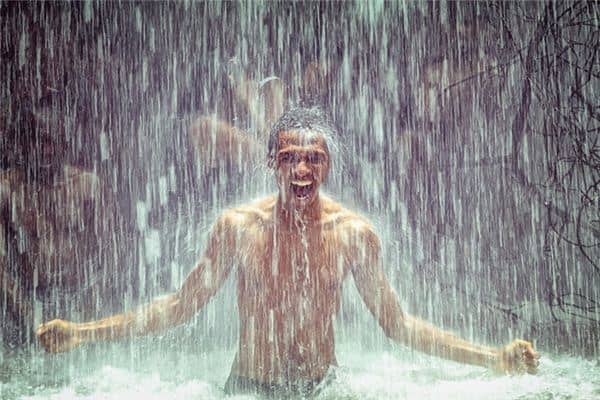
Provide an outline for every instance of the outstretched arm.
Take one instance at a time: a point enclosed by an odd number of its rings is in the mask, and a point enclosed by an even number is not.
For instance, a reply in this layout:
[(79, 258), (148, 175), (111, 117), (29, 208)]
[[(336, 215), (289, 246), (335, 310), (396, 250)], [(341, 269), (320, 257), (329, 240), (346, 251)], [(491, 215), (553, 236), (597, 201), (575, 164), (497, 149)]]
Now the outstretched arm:
[(189, 320), (217, 291), (224, 283), (235, 260), (236, 243), (238, 239), (235, 219), (228, 211), (217, 222), (211, 234), (205, 254), (196, 267), (187, 278), (179, 291), (132, 311), (91, 322), (76, 323), (60, 320), (55, 320), (40, 326), (37, 334), (46, 351), (57, 352), (67, 351), (82, 343), (100, 341), (113, 340), (125, 337), (139, 336), (161, 331)]
[(377, 319), (388, 337), (425, 353), (464, 363), (486, 367), (501, 372), (536, 372), (539, 356), (528, 341), (517, 340), (505, 347), (499, 349), (471, 343), (420, 319), (402, 312), (397, 295), (386, 279), (382, 266), (379, 239), (370, 226), (365, 224), (354, 229), (353, 261), (356, 265), (353, 269), (353, 275), (360, 294), (369, 309)]

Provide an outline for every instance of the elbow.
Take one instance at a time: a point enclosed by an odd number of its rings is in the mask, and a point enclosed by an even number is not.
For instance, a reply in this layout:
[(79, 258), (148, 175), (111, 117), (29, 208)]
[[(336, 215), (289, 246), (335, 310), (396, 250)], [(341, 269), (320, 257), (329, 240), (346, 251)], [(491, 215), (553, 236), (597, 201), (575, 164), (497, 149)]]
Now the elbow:
[(388, 338), (398, 343), (405, 344), (410, 344), (409, 336), (404, 326), (401, 323), (399, 326), (383, 327), (383, 331)]
[(138, 327), (138, 335), (144, 335), (154, 332), (159, 332), (181, 324), (189, 320), (190, 316), (177, 295), (170, 295), (156, 301), (140, 315), (136, 318), (142, 318), (136, 324)]
[(394, 341), (398, 341), (399, 337), (398, 332), (387, 324), (380, 322), (380, 326), (381, 326), (384, 333), (388, 338), (394, 340)]
[(376, 318), (385, 335), (392, 340), (399, 342), (406, 342), (409, 335), (409, 315), (404, 313), (395, 293), (390, 287), (389, 289), (381, 292), (376, 301), (372, 304), (371, 311)]
[(173, 326), (184, 324), (190, 320), (207, 302), (213, 293), (205, 293), (208, 295), (204, 297), (199, 296), (193, 299), (188, 300), (180, 297), (181, 296), (174, 296), (171, 307), (171, 321)]
[(175, 326), (181, 325), (189, 321), (195, 313), (195, 308), (190, 307), (189, 305), (187, 306), (178, 298), (173, 300), (171, 307), (171, 318), (170, 325)]
[(382, 328), (385, 335), (389, 338), (397, 342), (405, 344), (409, 342), (409, 331), (406, 320), (404, 315), (400, 310), (400, 313), (397, 313), (393, 316), (387, 316), (383, 313), (379, 319), (379, 323)]

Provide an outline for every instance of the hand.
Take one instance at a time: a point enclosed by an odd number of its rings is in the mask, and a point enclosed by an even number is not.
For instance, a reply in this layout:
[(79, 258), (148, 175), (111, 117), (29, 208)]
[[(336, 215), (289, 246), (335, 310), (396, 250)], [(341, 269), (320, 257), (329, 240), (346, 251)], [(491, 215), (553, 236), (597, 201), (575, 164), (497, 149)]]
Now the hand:
[(532, 374), (536, 374), (540, 356), (533, 348), (532, 344), (527, 341), (518, 339), (499, 350), (498, 359), (495, 368), (498, 372), (510, 374), (522, 374), (526, 372)]
[(46, 351), (56, 353), (69, 351), (78, 346), (82, 343), (82, 339), (78, 334), (74, 323), (67, 321), (57, 319), (41, 325), (40, 326), (36, 333), (42, 346), (44, 347)]

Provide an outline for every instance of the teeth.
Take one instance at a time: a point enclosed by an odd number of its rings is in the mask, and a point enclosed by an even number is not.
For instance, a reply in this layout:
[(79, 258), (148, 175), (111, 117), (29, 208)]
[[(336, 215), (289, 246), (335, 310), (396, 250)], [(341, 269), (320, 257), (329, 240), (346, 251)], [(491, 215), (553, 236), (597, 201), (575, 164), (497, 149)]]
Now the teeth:
[(291, 183), (296, 186), (300, 186), (303, 187), (308, 186), (312, 184), (312, 181), (301, 180), (295, 180), (297, 181), (292, 181)]

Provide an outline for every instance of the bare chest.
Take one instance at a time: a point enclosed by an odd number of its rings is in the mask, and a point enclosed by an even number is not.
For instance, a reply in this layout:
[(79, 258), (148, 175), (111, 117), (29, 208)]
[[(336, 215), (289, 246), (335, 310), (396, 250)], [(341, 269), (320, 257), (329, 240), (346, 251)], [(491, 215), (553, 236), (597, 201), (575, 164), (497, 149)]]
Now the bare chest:
[(301, 234), (277, 233), (270, 229), (265, 229), (247, 240), (243, 251), (246, 255), (239, 270), (239, 284), (240, 296), (246, 300), (252, 299), (256, 307), (267, 310), (292, 311), (296, 316), (301, 305), (309, 310), (324, 312), (329, 311), (333, 312), (338, 306), (342, 282), (346, 274), (345, 259), (343, 252), (334, 233), (315, 230)]

